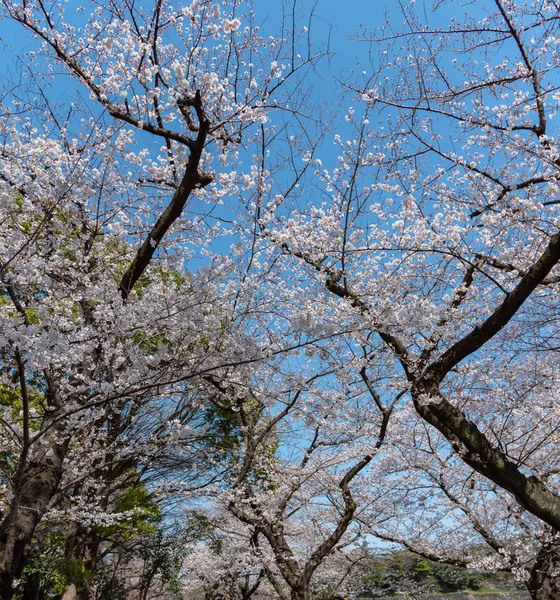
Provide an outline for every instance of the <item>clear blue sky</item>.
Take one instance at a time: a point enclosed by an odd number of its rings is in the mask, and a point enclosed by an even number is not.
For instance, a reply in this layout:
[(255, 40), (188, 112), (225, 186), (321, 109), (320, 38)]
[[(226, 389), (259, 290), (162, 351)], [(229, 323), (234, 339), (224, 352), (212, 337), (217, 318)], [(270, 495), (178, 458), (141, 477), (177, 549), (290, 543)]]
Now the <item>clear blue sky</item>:
[[(396, 7), (396, 0), (346, 0), (342, 2), (335, 0), (319, 0), (315, 10), (316, 19), (315, 30), (321, 38), (330, 32), (331, 49), (335, 54), (334, 61), (335, 73), (341, 70), (348, 70), (356, 66), (356, 56), (365, 52), (362, 44), (346, 39), (351, 34), (358, 31), (361, 25), (374, 28), (381, 24), (385, 9), (391, 6)], [(2, 21), (0, 25), (0, 69), (13, 61), (14, 54), (18, 54), (30, 46), (28, 34), (22, 34), (22, 28), (10, 21)], [(280, 3), (278, 0), (257, 0), (255, 10), (257, 16), (261, 17), (270, 10), (276, 11)], [(298, 5), (304, 7), (312, 5), (311, 0), (298, 0)], [(179, 0), (178, 5), (189, 2)]]

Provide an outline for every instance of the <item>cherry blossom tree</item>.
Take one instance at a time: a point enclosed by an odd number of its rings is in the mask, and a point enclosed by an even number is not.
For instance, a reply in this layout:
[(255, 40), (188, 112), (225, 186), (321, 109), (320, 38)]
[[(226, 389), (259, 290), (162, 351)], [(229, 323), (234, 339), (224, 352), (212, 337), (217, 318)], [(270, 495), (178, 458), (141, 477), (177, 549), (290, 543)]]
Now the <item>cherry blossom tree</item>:
[[(177, 9), (160, 2), (141, 8), (130, 3), (81, 6), (76, 14), (65, 14), (62, 4), (32, 3), (3, 2), (3, 16), (19, 22), (37, 40), (37, 49), (27, 57), (32, 64), (29, 89), (6, 90), (0, 161), (3, 231), (0, 243), (2, 290), (2, 429), (3, 463), (0, 538), (0, 597), (12, 598), (14, 579), (22, 575), (37, 527), (47, 513), (58, 508), (65, 490), (76, 490), (85, 471), (102, 486), (118, 483), (127, 464), (134, 470), (148, 464), (141, 450), (125, 456), (121, 440), (141, 437), (141, 416), (160, 410), (163, 424), (152, 432), (160, 438), (171, 437), (176, 427), (164, 427), (168, 407), (187, 393), (185, 382), (212, 372), (223, 377), (229, 367), (262, 359), (261, 350), (238, 324), (248, 308), (239, 295), (237, 274), (244, 269), (234, 258), (210, 252), (209, 244), (218, 239), (222, 229), (209, 223), (209, 215), (220, 210), (224, 196), (256, 185), (249, 147), (266, 120), (266, 102), (282, 111), (285, 87), (294, 111), (298, 110), (297, 90), (308, 66), (316, 59), (307, 40), (303, 57), (295, 58), (298, 39), (294, 31), (263, 39), (248, 2), (214, 3), (202, 1)], [(70, 106), (57, 106), (49, 95), (47, 81), (61, 65), (86, 93)], [(154, 147), (134, 148), (145, 132), (157, 141)], [(95, 496), (95, 484), (79, 497)], [(187, 425), (183, 413), (178, 413), (179, 426)]]
[[(3, 262), (6, 292), (3, 298), (6, 369), (4, 373), (3, 403), (4, 447), (9, 449), (5, 464), (5, 508), (2, 532), (4, 573), (8, 579), (21, 572), (34, 530), (54, 501), (60, 501), (63, 489), (83, 487), (83, 475), (110, 472), (113, 483), (134, 465), (134, 451), (127, 457), (120, 454), (119, 466), (109, 457), (119, 449), (123, 429), (134, 429), (139, 412), (153, 398), (155, 410), (162, 397), (181, 395), (183, 384), (175, 382), (182, 361), (185, 377), (199, 370), (206, 357), (215, 354), (201, 332), (222, 330), (217, 304), (203, 301), (205, 293), (192, 278), (179, 278), (175, 284), (164, 283), (170, 272), (160, 263), (161, 272), (144, 281), (143, 297), (123, 303), (111, 289), (120, 279), (119, 269), (134, 248), (120, 243), (119, 237), (97, 229), (96, 215), (76, 217), (82, 210), (78, 185), (73, 185), (67, 203), (52, 194), (63, 193), (72, 175), (59, 162), (69, 156), (53, 144), (53, 161), (45, 171), (40, 166), (30, 175), (25, 153), (42, 147), (41, 139), (20, 147), (21, 175), (38, 193), (3, 188), (4, 223), (8, 223), (5, 248), (8, 255)], [(174, 318), (183, 321), (185, 309), (192, 313), (192, 306), (206, 306), (206, 314), (193, 315), (198, 322), (190, 339), (181, 335), (186, 353), (177, 363), (180, 347), (167, 335), (179, 326), (171, 324)], [(174, 303), (174, 314), (158, 303), (163, 312), (150, 324), (141, 305), (160, 296), (157, 288), (176, 292), (183, 300)], [(108, 169), (102, 170), (103, 187), (110, 186)], [(11, 160), (10, 179), (17, 176), (16, 161)], [(82, 186), (87, 200), (94, 184)], [(41, 148), (41, 160), (49, 159)], [(214, 323), (210, 330), (202, 323)], [(95, 476), (84, 487), (94, 483)]]
[[(390, 405), (384, 405), (364, 369), (353, 379), (332, 379), (333, 369), (329, 368), (302, 380), (304, 363), (300, 363), (300, 376), (290, 375), (292, 389), (281, 389), (286, 383), (285, 374), (279, 381), (275, 399), (271, 402), (274, 380), (266, 379), (266, 387), (260, 390), (253, 386), (249, 397), (241, 391), (218, 389), (227, 398), (239, 398), (236, 412), (243, 435), (240, 459), (230, 491), (223, 496), (224, 508), (253, 531), (253, 545), (272, 554), (273, 561), (263, 563), (264, 573), (279, 597), (306, 600), (312, 598), (317, 571), (335, 550), (340, 551), (358, 541), (360, 533), (352, 525), (358, 512), (369, 506), (369, 523), (375, 522), (376, 506), (383, 504), (384, 486), (372, 479), (378, 472), (370, 471), (371, 478), (363, 473), (377, 460), (385, 440), (394, 406), (404, 392), (399, 393)], [(308, 369), (316, 368), (316, 358), (308, 362)], [(346, 376), (346, 368), (339, 371)]]
[(202, 536), (186, 550), (186, 555), (182, 566), (186, 575), (183, 579), (182, 584), (185, 590), (185, 597), (199, 597), (205, 600), (218, 600), (223, 599), (248, 600), (257, 594), (266, 596), (271, 594), (270, 586), (264, 576), (263, 557), (255, 545), (254, 532), (250, 528), (240, 527), (239, 521), (226, 511), (220, 510), (220, 506), (212, 505), (210, 512), (207, 508), (208, 517), (201, 515), (210, 525), (206, 538)]
[[(231, 553), (220, 557), (195, 540), (189, 558), (207, 595), (254, 595), (259, 588), (284, 599), (309, 600), (337, 556), (352, 562), (360, 536), (371, 535), (401, 544), (431, 560), (512, 571), (525, 581), (534, 600), (548, 600), (560, 595), (557, 366), (558, 216), (558, 5), (550, 0), (477, 0), (457, 15), (458, 2), (437, 1), (432, 9), (410, 2), (379, 31), (365, 29), (360, 36), (370, 60), (360, 80), (346, 78), (345, 118), (323, 118), (311, 76), (318, 57), (295, 4), (275, 13), (279, 32), (271, 37), (259, 27), (259, 11), (248, 2), (196, 0), (190, 4), (91, 3), (72, 13), (68, 4), (2, 1), (3, 16), (19, 23), (37, 44), (24, 63), (29, 83), (5, 91), (0, 158), (0, 353), (1, 457), (0, 598), (11, 598), (45, 522), (62, 513), (74, 525), (131, 518), (117, 507), (124, 488), (145, 483), (154, 499), (175, 497), (185, 505), (197, 501), (225, 516)], [(73, 103), (55, 103), (48, 84), (53, 77), (77, 94)], [(68, 535), (72, 548), (95, 547), (95, 539)], [(481, 558), (471, 552), (482, 540), (490, 550)], [(220, 588), (211, 571), (225, 574)], [(331, 140), (339, 156), (332, 166)]]
[[(260, 235), (278, 247), (280, 258), (301, 292), (302, 314), (322, 302), (326, 308), (315, 312), (314, 327), (350, 321), (355, 333), (347, 338), (349, 346), (366, 347), (366, 362), (383, 360), (385, 377), (401, 378), (417, 416), (443, 435), (450, 465), (439, 490), (496, 551), (505, 551), (501, 542), (494, 543), (487, 528), (501, 527), (511, 505), (533, 526), (519, 530), (519, 537), (530, 535), (529, 551), (534, 569), (526, 579), (533, 598), (551, 598), (559, 596), (557, 537), (560, 513), (557, 472), (557, 398), (556, 294), (560, 253), (557, 210), (559, 165), (557, 141), (558, 9), (556, 2), (514, 2), (497, 0), (471, 3), (444, 28), (438, 15), (457, 3), (437, 2), (431, 13), (413, 3), (403, 8), (404, 28), (392, 18), (380, 32), (364, 32), (362, 39), (370, 44), (371, 64), (362, 81), (350, 84), (346, 122), (354, 128), (354, 136), (335, 136), (340, 149), (338, 167), (326, 169), (319, 154), (308, 154), (320, 191), (316, 200), (288, 208), (290, 197), (271, 210), (263, 210)], [(464, 504), (465, 494), (452, 500), (456, 461), (463, 463), (460, 486), (474, 480), (473, 503)], [(489, 494), (499, 496), (502, 509), (483, 526), (481, 515)]]

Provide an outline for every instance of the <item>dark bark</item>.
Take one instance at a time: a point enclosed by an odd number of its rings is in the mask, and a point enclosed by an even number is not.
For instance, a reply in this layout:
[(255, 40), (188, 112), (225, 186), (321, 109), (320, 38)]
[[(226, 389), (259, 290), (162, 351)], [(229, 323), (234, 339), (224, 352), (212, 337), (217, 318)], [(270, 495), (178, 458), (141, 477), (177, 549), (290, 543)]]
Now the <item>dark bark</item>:
[(313, 595), (309, 587), (305, 586), (301, 586), (296, 589), (292, 590), (291, 600), (313, 600)]
[[(440, 385), (450, 371), (459, 363), (475, 353), (500, 332), (510, 322), (537, 287), (543, 283), (560, 260), (560, 233), (556, 233), (550, 240), (543, 253), (528, 270), (524, 272), (519, 282), (512, 291), (506, 294), (502, 302), (487, 318), (484, 322), (454, 344), (421, 372), (417, 372), (424, 366), (423, 361), (417, 364), (411, 363), (406, 348), (399, 339), (383, 328), (378, 331), (379, 335), (394, 352), (402, 366), (410, 385), (415, 408), (419, 415), (443, 434), (466, 464), (515, 496), (520, 505), (549, 525), (556, 531), (560, 531), (560, 497), (534, 476), (526, 476), (513, 461), (485, 436), (483, 432), (459, 409), (441, 395)], [(530, 589), (533, 600), (556, 600), (560, 598), (559, 575), (554, 572), (560, 569), (560, 564), (557, 554), (548, 552), (540, 556), (531, 576)], [(345, 286), (338, 283), (339, 277), (330, 275), (325, 284), (330, 292), (351, 302), (354, 307), (365, 313), (369, 312), (369, 305)]]
[[(560, 259), (560, 232), (551, 237), (547, 246), (540, 256), (526, 272), (512, 291), (507, 293), (503, 301), (484, 322), (454, 344), (420, 373), (415, 372), (417, 366), (411, 363), (405, 346), (397, 337), (383, 329), (378, 330), (379, 335), (394, 352), (412, 386), (412, 394), (416, 410), (422, 418), (441, 432), (468, 465), (513, 495), (522, 506), (560, 532), (560, 497), (534, 476), (526, 477), (517, 466), (486, 437), (475, 424), (467, 419), (464, 413), (441, 396), (439, 386), (451, 369), (466, 358), (480, 349), (507, 325), (536, 288), (543, 282)], [(338, 283), (340, 276), (330, 275), (324, 284), (330, 292), (351, 302), (354, 307), (365, 313), (369, 313), (369, 307), (365, 301), (358, 297), (345, 285)]]
[(19, 489), (8, 513), (0, 525), (0, 600), (10, 600), (13, 596), (12, 582), (22, 574), (34, 532), (49, 504), (58, 489), (62, 473), (62, 465), (69, 442), (65, 437), (61, 422), (55, 422), (59, 411), (53, 411), (45, 421), (43, 428), (44, 434), (37, 442), (22, 473)]
[(187, 200), (194, 189), (204, 187), (212, 181), (211, 177), (199, 170), (199, 165), (210, 124), (203, 110), (200, 93), (198, 90), (194, 97), (185, 101), (188, 106), (192, 106), (196, 111), (199, 121), (199, 128), (196, 140), (189, 143), (190, 153), (183, 178), (170, 203), (161, 215), (139, 249), (134, 260), (123, 276), (120, 285), (121, 296), (126, 300), (132, 289), (149, 264), (157, 247), (172, 225), (181, 215)]
[(553, 268), (560, 260), (560, 233), (556, 233), (550, 240), (549, 244), (539, 258), (526, 272), (514, 289), (506, 294), (505, 298), (498, 308), (482, 323), (448, 349), (426, 369), (426, 378), (440, 383), (450, 370), (463, 360), (478, 350), (498, 333), (501, 329), (507, 325), (531, 294), (545, 279)]
[[(262, 514), (250, 515), (232, 503), (230, 507), (231, 512), (243, 522), (255, 527), (256, 532), (261, 534), (267, 539), (274, 553), (277, 565), (282, 577), (289, 587), (291, 600), (312, 600), (313, 596), (311, 592), (311, 579), (317, 568), (329, 554), (345, 533), (353, 518), (357, 507), (350, 490), (349, 483), (371, 460), (372, 456), (367, 456), (347, 472), (339, 484), (344, 502), (344, 508), (340, 516), (335, 529), (316, 549), (302, 568), (296, 559), (291, 548), (284, 535), (283, 515), (277, 515), (275, 523), (265, 519)], [(268, 577), (276, 588), (272, 574), (267, 572)]]
[(558, 542), (553, 544), (542, 547), (532, 568), (529, 579), (526, 585), (533, 600), (558, 600), (560, 597), (560, 545)]

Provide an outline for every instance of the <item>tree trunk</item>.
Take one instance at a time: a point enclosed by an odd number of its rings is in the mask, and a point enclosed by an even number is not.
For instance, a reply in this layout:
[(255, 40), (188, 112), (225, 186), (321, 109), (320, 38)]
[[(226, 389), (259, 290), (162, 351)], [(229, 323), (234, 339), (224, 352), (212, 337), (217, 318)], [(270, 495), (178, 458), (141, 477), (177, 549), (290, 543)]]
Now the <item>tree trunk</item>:
[(67, 590), (66, 590), (61, 599), (62, 600), (77, 600), (77, 596), (76, 587), (74, 584), (71, 584)]
[[(90, 594), (90, 581), (96, 566), (100, 543), (100, 539), (93, 526), (88, 528), (80, 526), (75, 522), (70, 524), (66, 540), (65, 555), (66, 562), (71, 563), (81, 563), (84, 569), (84, 575), (83, 580), (71, 582), (74, 589), (76, 600), (89, 600)], [(76, 488), (73, 493), (79, 494), (81, 488)]]
[(77, 600), (89, 600), (90, 594), (90, 583), (91, 577), (95, 570), (99, 551), (100, 541), (98, 534), (92, 530), (88, 532), (84, 545), (83, 563), (85, 571), (84, 581), (77, 587)]
[(560, 541), (556, 543), (542, 547), (532, 568), (529, 581), (527, 583), (527, 587), (531, 596), (532, 600), (556, 600), (560, 599)]
[(13, 581), (22, 574), (35, 530), (59, 486), (62, 472), (62, 465), (68, 446), (68, 440), (64, 439), (64, 428), (62, 422), (53, 423), (59, 412), (53, 412), (43, 424), (44, 436), (39, 440), (21, 474), (19, 489), (11, 504), (10, 510), (0, 525), (0, 600), (11, 600), (14, 594)]
[(41, 600), (41, 592), (42, 582), (41, 578), (39, 574), (34, 574), (27, 577), (24, 588), (23, 593), (21, 600)]
[(308, 586), (300, 585), (296, 589), (292, 589), (291, 600), (313, 600), (313, 594)]

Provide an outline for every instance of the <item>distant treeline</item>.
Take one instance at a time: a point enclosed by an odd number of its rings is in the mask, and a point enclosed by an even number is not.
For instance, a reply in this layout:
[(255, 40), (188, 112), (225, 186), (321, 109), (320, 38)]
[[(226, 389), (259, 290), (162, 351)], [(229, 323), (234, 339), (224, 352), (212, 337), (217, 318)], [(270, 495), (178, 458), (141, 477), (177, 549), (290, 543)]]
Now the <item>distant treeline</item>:
[(369, 560), (365, 562), (362, 568), (363, 576), (363, 591), (360, 595), (361, 598), (381, 598), (387, 596), (396, 596), (412, 592), (423, 593), (444, 594), (469, 590), (475, 591), (485, 589), (510, 590), (516, 587), (513, 577), (507, 573), (484, 573), (471, 571), (466, 568), (462, 567), (433, 562), (405, 551), (393, 553), (385, 556), (374, 556)]

